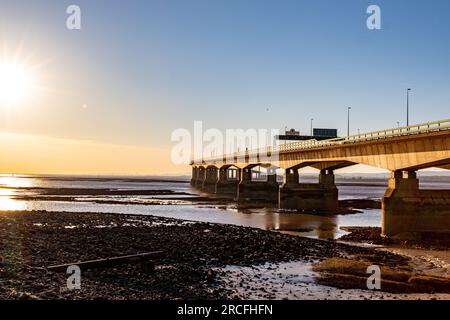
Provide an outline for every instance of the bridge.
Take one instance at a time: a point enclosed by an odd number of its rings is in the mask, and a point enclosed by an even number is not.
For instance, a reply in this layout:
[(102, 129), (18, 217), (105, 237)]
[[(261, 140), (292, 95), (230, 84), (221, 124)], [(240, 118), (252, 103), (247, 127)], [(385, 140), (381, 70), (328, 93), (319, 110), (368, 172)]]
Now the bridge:
[[(319, 212), (331, 212), (338, 209), (338, 190), (335, 184), (334, 172), (339, 169), (359, 164), (363, 164), (391, 171), (388, 187), (382, 200), (382, 234), (389, 237), (408, 238), (417, 238), (432, 233), (450, 233), (450, 190), (424, 190), (419, 187), (419, 182), (416, 174), (418, 170), (434, 167), (450, 169), (450, 119), (426, 123), (320, 141), (312, 140), (289, 143), (282, 145), (213, 157), (193, 160), (191, 185), (205, 192), (217, 194), (231, 194), (240, 203), (265, 201), (275, 203), (281, 209), (306, 210), (315, 210)], [(318, 183), (300, 183), (298, 170), (305, 167), (312, 167), (320, 170)], [(267, 179), (263, 181), (254, 177), (252, 170), (258, 166), (267, 168)], [(275, 168), (283, 168), (283, 184), (278, 183)]]

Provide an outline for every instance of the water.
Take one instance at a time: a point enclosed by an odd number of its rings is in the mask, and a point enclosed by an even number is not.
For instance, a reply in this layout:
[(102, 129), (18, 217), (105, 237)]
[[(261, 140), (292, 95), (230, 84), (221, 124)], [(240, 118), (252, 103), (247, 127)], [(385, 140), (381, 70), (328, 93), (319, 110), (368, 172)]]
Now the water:
[[(238, 210), (235, 204), (231, 202), (227, 205), (208, 204), (185, 200), (198, 194), (187, 182), (179, 181), (157, 181), (153, 179), (71, 177), (64, 177), (10, 176), (2, 175), (0, 179), (0, 210), (44, 210), (58, 212), (62, 211), (73, 212), (96, 212), (125, 214), (150, 215), (196, 221), (229, 224), (272, 230), (322, 239), (337, 238), (346, 233), (339, 228), (343, 226), (381, 226), (381, 210), (375, 209), (361, 210), (361, 213), (346, 215), (330, 215), (324, 216), (309, 214), (287, 213), (281, 213), (274, 209)], [(170, 195), (87, 195), (69, 196), (75, 198), (70, 201), (56, 201), (57, 195), (45, 200), (23, 200), (14, 198), (22, 195), (35, 196), (50, 188), (108, 189), (123, 190), (172, 190), (178, 193), (187, 193), (174, 196)], [(362, 199), (367, 198), (380, 199), (386, 190), (385, 181), (380, 181), (376, 183), (363, 183), (358, 180), (358, 185), (338, 184), (340, 199)], [(427, 188), (442, 188), (449, 185), (443, 182), (435, 183), (429, 182)]]

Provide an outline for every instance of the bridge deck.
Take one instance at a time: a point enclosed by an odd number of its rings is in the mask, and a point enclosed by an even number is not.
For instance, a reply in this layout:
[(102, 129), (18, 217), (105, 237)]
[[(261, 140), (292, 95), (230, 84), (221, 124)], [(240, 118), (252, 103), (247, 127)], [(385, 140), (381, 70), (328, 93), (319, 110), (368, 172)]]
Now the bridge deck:
[(281, 145), (275, 148), (263, 148), (239, 153), (235, 153), (220, 157), (213, 157), (195, 161), (190, 164), (200, 166), (209, 165), (220, 166), (232, 164), (238, 167), (243, 167), (255, 164), (273, 165), (285, 168), (289, 168), (297, 166), (312, 165), (322, 162), (339, 162), (332, 165), (340, 167), (356, 164), (364, 164), (389, 170), (412, 169), (419, 169), (434, 166), (445, 167), (450, 165), (450, 120), (439, 121), (366, 133), (322, 141), (312, 140), (295, 142)]

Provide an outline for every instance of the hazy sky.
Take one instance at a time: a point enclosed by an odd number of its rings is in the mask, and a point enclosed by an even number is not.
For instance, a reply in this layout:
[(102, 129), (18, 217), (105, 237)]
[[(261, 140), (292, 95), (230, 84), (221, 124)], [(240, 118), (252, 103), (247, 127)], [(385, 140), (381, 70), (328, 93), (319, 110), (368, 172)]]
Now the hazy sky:
[[(207, 128), (282, 128), (286, 126), (309, 132), (309, 118), (315, 118), (315, 127), (338, 128), (341, 135), (346, 133), (346, 106), (352, 106), (352, 130), (370, 131), (397, 126), (397, 122), (405, 123), (406, 88), (411, 87), (411, 122), (416, 123), (449, 118), (450, 102), (450, 0), (418, 1), (343, 1), (183, 0), (177, 1), (63, 0), (0, 0), (0, 54), (14, 56), (31, 66), (38, 87), (30, 98), (19, 105), (0, 109), (0, 132), (15, 133), (2, 136), (4, 146), (16, 145), (20, 152), (9, 149), (8, 160), (0, 158), (0, 172), (153, 173), (184, 172), (187, 168), (170, 165), (171, 132), (177, 128), (192, 129), (194, 120), (202, 120)], [(66, 7), (72, 4), (81, 6), (82, 31), (66, 29)], [(371, 4), (380, 5), (382, 12), (382, 30), (367, 30), (367, 7)], [(44, 144), (39, 164), (33, 154), (25, 151), (32, 145)], [(81, 160), (56, 166), (48, 161), (57, 152), (62, 163), (74, 157)], [(76, 141), (100, 148), (72, 148)], [(108, 162), (113, 157), (120, 157), (120, 162)], [(108, 170), (100, 164), (108, 163)]]

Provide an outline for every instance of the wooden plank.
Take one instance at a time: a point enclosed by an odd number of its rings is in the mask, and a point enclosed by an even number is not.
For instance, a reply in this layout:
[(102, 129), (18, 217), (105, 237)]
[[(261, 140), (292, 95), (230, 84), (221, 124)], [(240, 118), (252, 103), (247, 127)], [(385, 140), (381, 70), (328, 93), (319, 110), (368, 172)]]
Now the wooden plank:
[(109, 258), (78, 262), (58, 265), (48, 266), (47, 270), (55, 272), (66, 272), (68, 267), (72, 265), (76, 265), (82, 269), (87, 269), (108, 268), (113, 267), (118, 265), (129, 264), (138, 264), (145, 265), (149, 261), (159, 259), (163, 257), (163, 251), (156, 251), (152, 252), (138, 254), (123, 256)]

